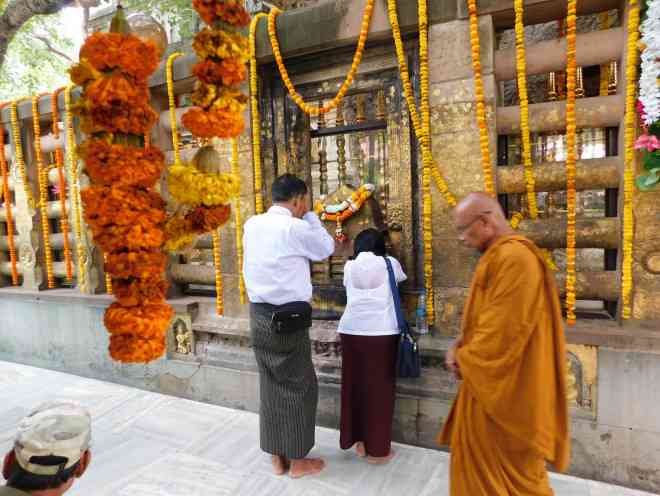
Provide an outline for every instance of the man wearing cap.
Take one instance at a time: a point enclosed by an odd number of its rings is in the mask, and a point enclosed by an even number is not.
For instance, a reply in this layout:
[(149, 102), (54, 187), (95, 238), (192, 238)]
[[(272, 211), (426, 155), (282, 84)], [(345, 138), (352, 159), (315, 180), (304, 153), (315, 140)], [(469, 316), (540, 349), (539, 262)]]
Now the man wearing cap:
[(91, 417), (88, 411), (76, 403), (58, 401), (43, 404), (21, 421), (13, 448), (5, 457), (3, 467), (3, 475), (6, 480), (6, 486), (0, 487), (0, 496), (61, 496), (69, 490), (76, 479), (82, 476), (90, 463)]

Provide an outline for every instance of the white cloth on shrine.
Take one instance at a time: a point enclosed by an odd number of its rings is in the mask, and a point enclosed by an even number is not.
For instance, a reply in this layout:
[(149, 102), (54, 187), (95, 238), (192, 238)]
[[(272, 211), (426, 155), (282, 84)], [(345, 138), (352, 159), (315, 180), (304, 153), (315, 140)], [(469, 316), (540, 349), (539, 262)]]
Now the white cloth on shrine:
[(266, 213), (252, 217), (244, 224), (244, 261), (243, 274), (249, 300), (253, 303), (265, 303), (277, 305), (295, 301), (311, 301), (312, 295), (311, 276), (309, 262), (324, 260), (332, 254), (335, 248), (334, 239), (327, 232), (315, 212), (308, 212), (302, 219), (294, 218), (288, 209), (278, 206), (272, 206)]
[[(399, 333), (387, 269), (384, 258), (371, 252), (361, 252), (355, 259), (346, 263), (344, 269), (344, 284), (347, 294), (347, 305), (338, 326), (338, 332), (353, 335), (394, 335)], [(399, 262), (393, 257), (388, 257), (391, 263), (397, 283), (404, 281), (408, 278), (403, 271)]]

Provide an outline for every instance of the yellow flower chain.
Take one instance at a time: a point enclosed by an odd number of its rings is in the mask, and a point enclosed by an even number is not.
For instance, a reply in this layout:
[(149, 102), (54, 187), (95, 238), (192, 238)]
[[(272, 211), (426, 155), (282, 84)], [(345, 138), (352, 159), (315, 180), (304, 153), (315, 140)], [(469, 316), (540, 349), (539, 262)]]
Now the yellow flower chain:
[(17, 107), (18, 101), (13, 101), (10, 105), (10, 117), (15, 149), (15, 158), (25, 195), (30, 209), (35, 209), (36, 205), (29, 182), (27, 177), (23, 152), (22, 142), (18, 120), (18, 116)]
[(174, 163), (178, 165), (181, 163), (180, 156), (180, 150), (177, 124), (175, 96), (174, 92), (173, 69), (173, 64), (177, 57), (183, 56), (183, 53), (179, 52), (175, 52), (169, 56), (166, 65), (166, 73), (168, 96), (169, 110), (171, 129), (172, 142), (174, 157)]
[(526, 62), (524, 32), (523, 17), (523, 0), (514, 0), (515, 20), (516, 48), (516, 59), (517, 77), (519, 96), (520, 118), (522, 149), (522, 153), (528, 202), (530, 217), (535, 220), (538, 216), (538, 212), (535, 189), (535, 181), (532, 163), (529, 121), (529, 107), (526, 74)]
[(456, 206), (456, 201), (454, 195), (450, 192), (437, 164), (433, 159), (428, 141), (423, 139), (425, 132), (430, 136), (430, 129), (425, 131), (417, 110), (409, 75), (408, 67), (399, 25), (396, 5), (396, 0), (388, 0), (388, 13), (390, 22), (392, 29), (399, 66), (399, 70), (405, 97), (408, 107), (414, 130), (421, 147), (423, 155), (427, 153), (431, 156), (432, 166), (431, 172), (436, 186), (450, 206)]
[(576, 57), (576, 0), (568, 0), (566, 30), (567, 28), (567, 62), (566, 75), (567, 79), (566, 114), (566, 145), (567, 149), (566, 166), (567, 183), (566, 187), (567, 195), (567, 236), (566, 259), (567, 268), (566, 279), (566, 301), (567, 323), (572, 326), (576, 320), (575, 309), (576, 295), (575, 291), (576, 281), (576, 192), (575, 184), (576, 170), (576, 118), (575, 114), (576, 86), (576, 74), (577, 70)]
[(256, 56), (256, 30), (259, 20), (268, 16), (264, 13), (260, 13), (253, 17), (250, 25), (249, 34), (250, 70), (250, 89), (252, 145), (253, 149), (253, 159), (255, 202), (255, 210), (257, 214), (263, 213), (264, 209), (262, 190), (261, 146), (260, 133), (260, 117), (258, 105), (258, 78)]
[(53, 270), (53, 262), (52, 251), (50, 241), (50, 227), (48, 215), (48, 170), (43, 161), (41, 145), (41, 138), (40, 115), (38, 107), (39, 103), (39, 96), (32, 96), (32, 116), (34, 136), (34, 143), (35, 161), (38, 174), (38, 178), (40, 201), (39, 203), (41, 214), (42, 237), (44, 246), (44, 256), (46, 267), (48, 289), (56, 288), (56, 283)]
[(477, 108), (477, 120), (480, 136), (480, 143), (482, 166), (484, 177), (484, 183), (485, 191), (493, 195), (495, 191), (489, 141), (488, 128), (486, 118), (486, 111), (484, 90), (481, 72), (480, 51), (480, 41), (478, 29), (478, 21), (476, 0), (468, 0), (472, 65), (474, 74), (475, 84), (475, 96)]
[[(241, 305), (247, 303), (245, 283), (243, 277), (243, 243), (242, 238), (243, 234), (241, 210), (240, 205), (240, 193), (234, 204), (236, 240), (236, 253), (238, 265), (239, 283), (239, 296)], [(239, 155), (239, 138), (232, 138), (232, 145), (231, 168), (232, 173), (238, 180), (238, 187), (240, 192), (240, 178)]]
[(635, 139), (635, 111), (638, 55), (639, 27), (640, 17), (638, 0), (628, 0), (630, 9), (628, 21), (628, 39), (626, 67), (626, 102), (624, 124), (624, 186), (623, 217), (623, 247), (622, 280), (621, 290), (622, 294), (622, 319), (631, 319), (632, 270), (634, 225), (633, 210), (633, 202), (635, 163), (634, 143)]
[(74, 216), (74, 226), (78, 267), (78, 284), (81, 292), (87, 292), (87, 279), (85, 262), (87, 257), (85, 251), (83, 240), (84, 234), (83, 229), (82, 214), (79, 183), (79, 170), (78, 159), (75, 149), (76, 146), (73, 125), (73, 117), (71, 111), (72, 100), (71, 93), (73, 86), (67, 86), (65, 93), (66, 152), (66, 156), (71, 180), (71, 186), (70, 195)]
[[(109, 273), (105, 271), (105, 276), (104, 276), (106, 292), (109, 296), (113, 294), (112, 285), (112, 279)], [(107, 256), (105, 253), (103, 256), (104, 260), (104, 264), (107, 263)]]
[(291, 97), (298, 106), (306, 113), (310, 115), (316, 115), (328, 112), (337, 106), (344, 97), (352, 83), (362, 58), (367, 38), (375, 0), (366, 0), (366, 4), (362, 20), (361, 29), (357, 47), (353, 60), (351, 68), (335, 97), (322, 107), (315, 104), (308, 104), (304, 102), (303, 98), (296, 90), (288, 75), (281, 53), (277, 37), (276, 22), (276, 18), (283, 11), (273, 6), (268, 16), (268, 31), (274, 56), (282, 79)]
[(223, 283), (221, 265), (221, 240), (219, 230), (218, 228), (212, 232), (214, 264), (215, 272), (216, 302), (216, 312), (220, 317), (224, 313), (223, 290)]
[[(12, 285), (18, 286), (17, 257), (14, 234), (14, 225), (12, 208), (11, 193), (9, 187), (9, 170), (7, 161), (5, 155), (4, 125), (0, 124), (0, 169), (2, 176), (2, 188), (6, 212), (6, 228), (11, 268)], [(0, 105), (0, 111), (8, 104), (4, 103)]]

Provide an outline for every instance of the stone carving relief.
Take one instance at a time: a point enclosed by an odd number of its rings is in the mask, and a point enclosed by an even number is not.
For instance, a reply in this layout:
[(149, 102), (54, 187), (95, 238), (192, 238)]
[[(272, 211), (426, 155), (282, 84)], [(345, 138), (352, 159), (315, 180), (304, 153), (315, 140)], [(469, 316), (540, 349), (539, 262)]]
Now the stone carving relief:
[(179, 358), (182, 356), (190, 356), (194, 355), (195, 336), (192, 327), (191, 319), (190, 315), (184, 314), (176, 314), (171, 325), (170, 332), (169, 331), (170, 338), (169, 340), (170, 344), (169, 348), (171, 353), (174, 357)]
[(597, 347), (585, 345), (576, 345), (572, 344), (567, 346), (567, 400), (570, 406), (583, 411), (593, 418), (596, 416), (596, 394), (598, 367), (598, 351)]

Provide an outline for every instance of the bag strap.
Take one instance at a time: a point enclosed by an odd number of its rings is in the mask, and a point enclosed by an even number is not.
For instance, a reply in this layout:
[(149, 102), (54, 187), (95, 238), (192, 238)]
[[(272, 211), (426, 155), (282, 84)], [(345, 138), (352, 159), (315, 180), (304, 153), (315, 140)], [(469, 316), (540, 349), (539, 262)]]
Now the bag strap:
[(402, 310), (399, 289), (395, 277), (392, 265), (390, 261), (387, 256), (383, 256), (387, 267), (389, 279), (389, 283), (393, 298), (395, 312), (400, 333), (405, 333), (406, 329), (406, 325)]

